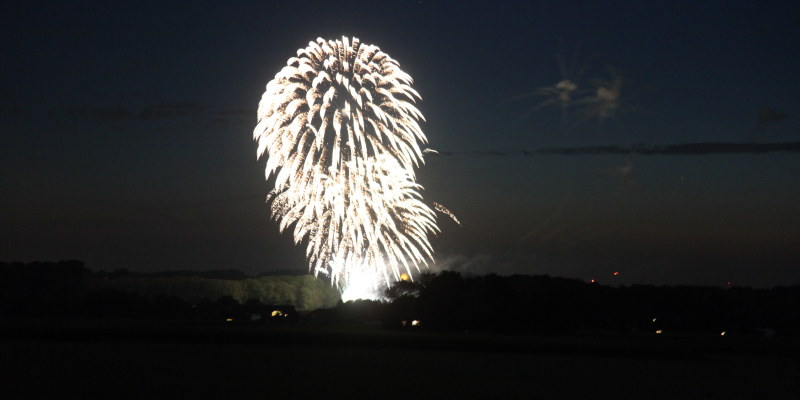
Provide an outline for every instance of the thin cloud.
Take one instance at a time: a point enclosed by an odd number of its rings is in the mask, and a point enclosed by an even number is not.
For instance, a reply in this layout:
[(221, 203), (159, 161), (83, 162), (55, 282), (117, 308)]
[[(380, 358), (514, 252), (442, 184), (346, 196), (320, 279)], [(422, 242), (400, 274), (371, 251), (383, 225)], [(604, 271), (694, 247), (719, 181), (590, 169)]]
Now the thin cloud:
[(231, 109), (229, 110), (223, 110), (215, 111), (215, 114), (222, 116), (245, 116), (255, 118), (256, 114), (256, 109)]
[(133, 118), (134, 114), (124, 108), (120, 107), (114, 108), (101, 108), (93, 110), (93, 117), (100, 120), (109, 121), (120, 121), (129, 120)]
[(757, 119), (755, 125), (749, 134), (759, 137), (764, 136), (770, 133), (774, 133), (775, 128), (778, 128), (783, 121), (790, 117), (788, 114), (781, 112), (773, 108), (765, 107), (758, 110)]
[[(491, 150), (481, 151), (438, 151), (439, 156), (523, 156), (546, 155), (612, 155), (617, 154), (626, 155), (630, 154), (649, 155), (701, 155), (724, 154), (753, 154), (776, 153), (800, 153), (800, 142), (764, 143), (751, 143), (704, 142), (706, 143), (689, 143), (669, 145), (637, 145), (628, 147), (620, 146), (595, 146), (546, 148), (534, 150), (504, 151)], [(430, 154), (429, 157), (435, 157), (437, 154)]]
[(24, 110), (21, 107), (17, 106), (10, 106), (8, 107), (0, 107), (0, 116), (13, 117), (18, 117), (24, 114)]
[(776, 110), (772, 108), (767, 107), (759, 110), (758, 115), (757, 123), (763, 125), (772, 125), (781, 122), (789, 117), (789, 115), (785, 113)]
[(192, 103), (162, 103), (145, 106), (138, 114), (138, 119), (145, 120), (155, 120), (195, 116), (207, 114), (210, 107)]
[[(127, 107), (119, 106), (91, 108), (87, 106), (71, 107), (51, 111), (52, 117), (62, 116), (99, 121), (121, 122), (136, 121), (154, 121), (187, 118), (207, 122), (214, 125), (236, 125), (245, 121), (249, 123), (255, 119), (256, 111), (243, 109), (230, 109), (188, 102), (173, 102), (171, 103), (161, 103), (149, 104), (137, 107)], [(15, 113), (20, 114), (24, 110), (18, 109)], [(0, 114), (4, 114), (4, 110), (0, 110)]]

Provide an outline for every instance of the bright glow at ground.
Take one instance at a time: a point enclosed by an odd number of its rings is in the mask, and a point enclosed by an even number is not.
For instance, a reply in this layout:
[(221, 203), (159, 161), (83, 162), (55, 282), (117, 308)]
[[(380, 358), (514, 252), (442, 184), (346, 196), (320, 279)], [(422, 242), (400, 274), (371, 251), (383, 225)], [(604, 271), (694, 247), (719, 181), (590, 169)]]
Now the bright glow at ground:
[(352, 267), (346, 268), (346, 277), (343, 287), (341, 298), (344, 302), (355, 300), (380, 300), (384, 298), (383, 292), (385, 288), (381, 283), (383, 280), (382, 274), (376, 273), (377, 268), (361, 267)]
[(380, 293), (380, 291), (371, 286), (371, 284), (366, 285), (360, 284), (355, 284), (347, 287), (343, 292), (341, 296), (342, 301), (344, 302), (356, 300), (379, 300), (383, 297)]

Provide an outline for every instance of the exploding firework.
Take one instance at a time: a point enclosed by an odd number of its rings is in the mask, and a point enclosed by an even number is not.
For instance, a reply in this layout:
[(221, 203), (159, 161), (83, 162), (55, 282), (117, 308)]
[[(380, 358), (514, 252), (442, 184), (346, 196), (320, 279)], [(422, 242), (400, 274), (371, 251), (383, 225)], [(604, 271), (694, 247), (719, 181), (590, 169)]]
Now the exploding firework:
[(438, 232), (434, 211), (422, 201), (413, 170), (424, 161), (420, 145), (428, 142), (418, 122), (425, 119), (414, 104), (421, 97), (411, 86), (412, 78), (401, 70), (398, 63), (377, 47), (344, 37), (340, 40), (324, 40), (319, 38), (297, 53), (267, 86), (259, 105), (258, 124), (254, 130), (254, 138), (258, 143), (258, 158), (267, 153), (266, 176), (275, 178), (275, 186), (268, 196), (272, 218), (278, 221), (281, 233), (292, 225), (295, 244), (305, 242), (309, 268), (315, 275), (324, 274), (344, 293), (351, 286), (356, 290), (375, 293), (379, 285), (397, 280), (402, 272), (410, 273), (432, 260), (432, 249), (427, 236)]

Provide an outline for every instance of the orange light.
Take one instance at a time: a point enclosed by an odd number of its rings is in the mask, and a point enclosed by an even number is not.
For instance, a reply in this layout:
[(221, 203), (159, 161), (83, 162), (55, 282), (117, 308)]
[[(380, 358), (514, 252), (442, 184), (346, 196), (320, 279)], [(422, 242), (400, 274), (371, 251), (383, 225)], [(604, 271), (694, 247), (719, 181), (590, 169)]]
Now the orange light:
[(619, 272), (613, 272), (614, 277), (615, 276), (619, 276)]
[(595, 279), (591, 279), (590, 282), (591, 283), (596, 283), (596, 280)]
[(410, 276), (406, 273), (402, 273), (400, 277), (400, 281), (408, 281), (410, 280)]
[(654, 332), (657, 334), (662, 334), (663, 332), (663, 330), (659, 330), (661, 329), (657, 330)]
[(226, 318), (226, 322), (232, 322), (233, 320), (233, 318)]

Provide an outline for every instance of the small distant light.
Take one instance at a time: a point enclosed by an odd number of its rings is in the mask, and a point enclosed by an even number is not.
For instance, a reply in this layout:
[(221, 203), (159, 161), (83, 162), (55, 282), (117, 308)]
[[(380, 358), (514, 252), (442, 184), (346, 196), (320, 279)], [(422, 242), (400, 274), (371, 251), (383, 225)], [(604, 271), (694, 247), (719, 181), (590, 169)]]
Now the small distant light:
[(400, 277), (400, 281), (408, 281), (410, 280), (410, 276), (406, 273), (402, 273)]
[(732, 281), (728, 281), (727, 280), (726, 285), (731, 286), (732, 285)]
[(726, 335), (726, 331), (722, 331), (720, 334), (720, 336), (725, 336)]
[(613, 272), (614, 277), (615, 276), (619, 276), (619, 272)]
[(659, 330), (661, 329), (657, 330), (654, 332), (657, 334), (662, 334), (663, 332), (663, 330)]
[(420, 321), (418, 320), (412, 320), (411, 322), (411, 326), (418, 326), (420, 323)]
[(233, 318), (226, 318), (226, 322), (232, 322), (233, 320)]
[(657, 318), (652, 318), (652, 322), (656, 322), (657, 320)]
[(596, 280), (594, 279), (590, 279), (590, 283), (596, 283)]

